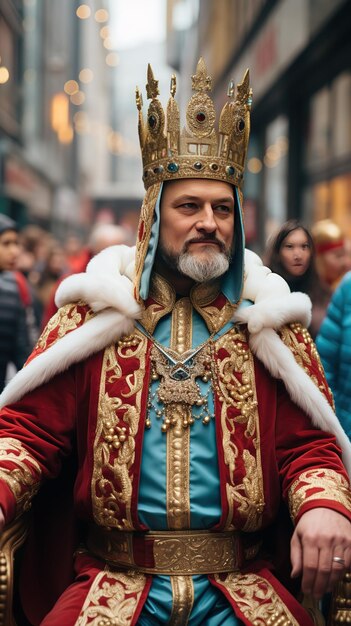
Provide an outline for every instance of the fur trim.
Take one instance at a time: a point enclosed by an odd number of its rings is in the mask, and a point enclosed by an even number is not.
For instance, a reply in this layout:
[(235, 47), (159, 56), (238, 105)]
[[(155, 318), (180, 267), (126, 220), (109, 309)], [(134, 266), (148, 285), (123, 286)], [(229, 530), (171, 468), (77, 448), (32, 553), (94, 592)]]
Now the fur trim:
[(282, 342), (273, 329), (265, 328), (258, 333), (251, 334), (249, 338), (249, 344), (253, 352), (265, 366), (274, 378), (281, 378), (292, 400), (309, 415), (314, 426), (334, 434), (342, 451), (344, 465), (351, 477), (351, 444), (338, 419), (324, 396), (304, 370), (299, 366), (289, 348)]
[(135, 249), (124, 245), (107, 247), (89, 262), (85, 273), (71, 275), (60, 284), (56, 292), (55, 301), (58, 307), (81, 300), (88, 303), (91, 308), (95, 312), (111, 307), (133, 319), (140, 317), (140, 308), (133, 296), (133, 281)]
[(276, 329), (287, 323), (298, 321), (307, 327), (310, 323), (312, 305), (308, 295), (298, 292), (292, 294), (285, 280), (263, 265), (262, 261), (253, 251), (245, 250), (245, 279), (243, 291), (243, 300), (248, 300), (254, 303), (251, 307), (239, 307), (233, 319), (238, 322), (246, 323), (250, 332), (255, 333), (266, 327)]
[[(135, 320), (140, 316), (140, 308), (133, 297), (133, 280), (135, 249), (124, 246), (113, 246), (104, 250), (89, 262), (86, 273), (70, 276), (61, 283), (56, 294), (56, 302), (58, 306), (83, 300), (98, 314), (51, 346), (16, 374), (0, 395), (0, 407), (13, 402), (66, 369), (72, 364), (83, 360), (116, 341), (123, 335), (132, 332)], [(245, 276), (243, 299), (253, 302), (251, 306), (237, 308), (233, 321), (247, 324), (250, 334), (250, 347), (274, 377), (282, 379), (291, 398), (310, 416), (313, 424), (334, 434), (343, 452), (344, 462), (351, 476), (351, 445), (339, 422), (328, 403), (312, 381), (298, 365), (289, 349), (284, 345), (274, 330), (287, 323), (298, 321), (308, 326), (311, 314), (311, 302), (304, 293), (291, 293), (287, 284), (281, 277), (272, 273), (254, 252), (245, 251)]]
[(72, 364), (83, 360), (114, 342), (124, 334), (130, 334), (134, 327), (134, 322), (115, 310), (106, 310), (89, 320), (77, 329), (66, 335), (30, 362), (27, 366), (23, 367), (7, 385), (0, 396), (0, 407), (15, 402), (26, 394), (65, 370)]

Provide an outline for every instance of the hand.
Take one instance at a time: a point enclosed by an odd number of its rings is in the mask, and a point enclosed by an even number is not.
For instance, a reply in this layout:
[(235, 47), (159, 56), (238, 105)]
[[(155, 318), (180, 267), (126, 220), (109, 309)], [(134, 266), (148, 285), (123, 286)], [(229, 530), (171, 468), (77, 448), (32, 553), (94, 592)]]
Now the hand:
[(0, 532), (2, 532), (5, 525), (5, 519), (2, 508), (0, 506)]
[[(317, 599), (321, 598), (324, 593), (331, 591), (335, 584), (351, 566), (351, 522), (341, 514), (333, 510), (321, 507), (309, 511), (303, 514), (296, 526), (291, 542), (292, 577), (296, 577), (302, 574), (302, 580), (301, 589), (304, 594), (310, 594)], [(333, 560), (334, 557), (342, 558), (344, 563)]]

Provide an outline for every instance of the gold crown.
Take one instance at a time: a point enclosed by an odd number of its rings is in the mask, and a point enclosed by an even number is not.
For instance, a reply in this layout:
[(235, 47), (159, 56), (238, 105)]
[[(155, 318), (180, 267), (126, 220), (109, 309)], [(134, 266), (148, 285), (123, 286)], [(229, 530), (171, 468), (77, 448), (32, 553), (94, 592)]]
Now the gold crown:
[(159, 93), (158, 84), (149, 63), (147, 73), (147, 98), (151, 99), (145, 123), (142, 112), (142, 96), (137, 86), (136, 91), (136, 101), (139, 114), (139, 134), (143, 165), (143, 181), (146, 189), (155, 183), (170, 180), (185, 178), (204, 178), (222, 180), (241, 187), (242, 183), (250, 130), (250, 111), (252, 99), (252, 91), (249, 85), (249, 73), (247, 69), (241, 83), (237, 85), (236, 96), (234, 82), (230, 81), (227, 94), (230, 100), (223, 107), (219, 120), (218, 135), (215, 129), (215, 110), (213, 102), (206, 92), (211, 91), (212, 78), (207, 75), (207, 69), (204, 61), (201, 57), (197, 66), (196, 74), (192, 76), (192, 90), (195, 92), (188, 103), (186, 114), (187, 127), (180, 131), (180, 117), (178, 105), (174, 98), (176, 90), (176, 78), (172, 74), (170, 92), (171, 96), (168, 101), (166, 113), (157, 97)]

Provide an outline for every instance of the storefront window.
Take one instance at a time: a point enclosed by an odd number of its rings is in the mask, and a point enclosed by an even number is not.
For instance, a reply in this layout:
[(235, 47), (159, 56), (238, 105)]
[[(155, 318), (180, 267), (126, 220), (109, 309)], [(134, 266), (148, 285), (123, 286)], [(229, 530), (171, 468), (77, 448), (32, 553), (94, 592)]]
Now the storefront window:
[(315, 94), (311, 100), (309, 110), (308, 129), (306, 159), (306, 167), (311, 170), (326, 164), (329, 158), (329, 126), (330, 94), (329, 88), (325, 87)]
[(0, 127), (3, 126), (10, 133), (16, 132), (17, 128), (14, 122), (18, 121), (16, 80), (17, 76), (17, 72), (16, 45), (14, 33), (0, 15), (0, 97)]
[(348, 237), (351, 237), (351, 173), (345, 175), (336, 177), (329, 181), (319, 182), (306, 189), (305, 198), (305, 205), (311, 217), (311, 224), (321, 219), (329, 218), (336, 222), (343, 230)]
[(345, 72), (336, 78), (332, 85), (331, 91), (332, 95), (331, 126), (332, 150), (333, 156), (338, 157), (343, 157), (351, 154), (351, 118), (350, 114), (351, 108), (351, 72)]
[(266, 239), (287, 219), (287, 182), (288, 128), (288, 118), (285, 116), (280, 116), (267, 126), (266, 135), (266, 142), (265, 152), (263, 160), (264, 168), (264, 201), (266, 221)]
[(305, 174), (307, 182), (304, 192), (304, 215), (306, 220), (310, 225), (319, 219), (329, 218), (335, 221), (344, 231), (351, 238), (351, 174), (349, 165), (351, 161), (351, 121), (350, 117), (351, 101), (351, 71), (345, 71), (335, 78), (334, 81), (314, 95), (310, 103), (307, 143), (305, 147)]

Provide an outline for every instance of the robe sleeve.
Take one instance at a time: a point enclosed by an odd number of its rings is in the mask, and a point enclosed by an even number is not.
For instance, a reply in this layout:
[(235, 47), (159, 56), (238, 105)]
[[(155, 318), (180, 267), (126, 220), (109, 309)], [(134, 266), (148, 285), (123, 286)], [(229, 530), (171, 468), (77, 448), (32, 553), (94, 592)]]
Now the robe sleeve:
[[(282, 485), (283, 496), (288, 504), (292, 520), (296, 524), (303, 513), (313, 508), (324, 507), (338, 511), (351, 520), (351, 496), (350, 485), (346, 470), (342, 462), (341, 451), (333, 434), (323, 431), (312, 425), (310, 417), (291, 400), (283, 384), (278, 382), (276, 433), (277, 451), (277, 459)], [(315, 346), (307, 331), (299, 324), (291, 324), (282, 331), (281, 335), (284, 342), (291, 350), (297, 362), (305, 370), (328, 401), (333, 407), (333, 398), (325, 378), (323, 369)]]
[[(20, 400), (3, 408), (0, 412), (0, 505), (3, 510), (6, 522), (30, 507), (32, 498), (38, 490), (43, 480), (55, 477), (59, 474), (63, 458), (70, 454), (76, 423), (76, 398), (75, 367), (74, 366), (57, 375), (49, 382), (41, 385), (27, 394)], [(31, 361), (65, 335), (84, 323), (92, 314), (84, 304), (78, 304), (63, 306), (51, 320), (42, 334), (27, 363)]]

